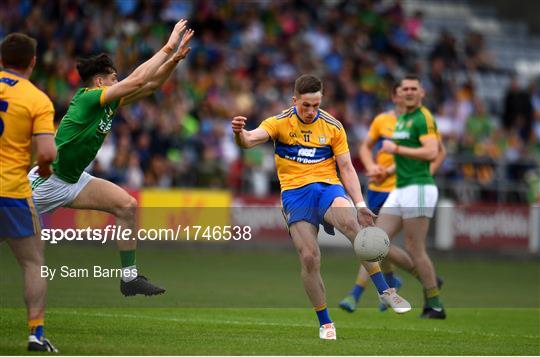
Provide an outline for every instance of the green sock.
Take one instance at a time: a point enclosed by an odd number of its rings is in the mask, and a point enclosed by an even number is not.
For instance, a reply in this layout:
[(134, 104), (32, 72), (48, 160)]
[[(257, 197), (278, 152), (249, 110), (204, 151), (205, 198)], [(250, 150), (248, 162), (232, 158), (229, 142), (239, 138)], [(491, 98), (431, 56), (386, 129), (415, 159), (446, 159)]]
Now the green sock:
[(433, 287), (435, 288), (426, 289), (425, 292), (426, 302), (427, 306), (432, 308), (434, 307), (438, 308), (442, 308), (443, 306), (439, 298), (439, 291), (437, 287)]
[(136, 265), (136, 250), (130, 250), (128, 251), (120, 251), (121, 264), (122, 268), (129, 267)]

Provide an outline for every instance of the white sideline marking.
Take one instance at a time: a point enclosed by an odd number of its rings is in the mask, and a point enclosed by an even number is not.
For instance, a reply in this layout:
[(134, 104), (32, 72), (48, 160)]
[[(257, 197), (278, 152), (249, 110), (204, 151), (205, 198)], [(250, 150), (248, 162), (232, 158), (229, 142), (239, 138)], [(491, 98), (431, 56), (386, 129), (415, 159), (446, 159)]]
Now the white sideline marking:
[[(186, 318), (186, 319), (171, 317), (164, 317), (143, 315), (129, 314), (99, 313), (93, 313), (73, 311), (55, 311), (46, 312), (49, 314), (56, 314), (112, 318), (123, 318), (144, 319), (185, 323), (205, 323), (223, 325), (223, 324), (244, 325), (271, 326), (278, 326), (301, 327), (313, 328), (314, 324), (283, 323), (245, 320), (216, 320), (196, 318)], [(476, 332), (472, 331), (456, 330), (444, 330), (437, 328), (430, 329), (406, 328), (391, 328), (385, 327), (381, 328), (352, 326), (342, 325), (338, 323), (336, 327), (363, 329), (372, 331), (375, 330), (394, 331), (399, 332), (405, 331), (414, 332), (440, 332), (444, 333), (476, 335), (484, 337), (493, 337), (497, 338), (504, 337), (517, 338), (538, 339), (538, 336), (530, 335), (501, 335), (493, 333)]]

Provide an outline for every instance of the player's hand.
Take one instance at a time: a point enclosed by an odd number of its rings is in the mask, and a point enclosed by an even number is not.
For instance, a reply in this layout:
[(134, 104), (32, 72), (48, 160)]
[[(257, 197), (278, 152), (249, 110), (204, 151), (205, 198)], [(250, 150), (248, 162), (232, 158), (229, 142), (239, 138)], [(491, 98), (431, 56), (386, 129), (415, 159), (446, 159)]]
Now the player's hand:
[(247, 119), (246, 117), (238, 116), (237, 116), (233, 118), (231, 123), (232, 129), (235, 134), (240, 134), (244, 128), (245, 127), (245, 123)]
[(377, 164), (376, 164), (366, 168), (366, 176), (371, 177), (369, 178), (380, 175), (384, 172), (384, 168)]
[(180, 39), (180, 35), (184, 30), (186, 28), (187, 20), (181, 19), (181, 20), (177, 22), (168, 40), (166, 47), (168, 47), (171, 51), (175, 49)]
[(52, 174), (51, 166), (49, 165), (45, 165), (43, 166), (39, 166), (37, 172), (40, 177), (47, 178)]
[(388, 140), (384, 140), (382, 146), (380, 150), (383, 152), (390, 153), (392, 154), (395, 153), (397, 146), (397, 144), (392, 141)]
[(375, 222), (374, 221), (377, 216), (367, 207), (357, 208), (358, 214), (358, 220), (361, 226), (363, 227), (370, 226), (374, 226)]
[(190, 41), (194, 34), (194, 32), (192, 29), (188, 29), (183, 35), (179, 46), (176, 52), (173, 57), (174, 61), (178, 62), (186, 57), (186, 55), (190, 52), (191, 48), (189, 47), (188, 46)]
[(379, 184), (383, 182), (389, 175), (387, 171), (385, 170), (383, 170), (380, 174), (370, 177), (369, 182), (373, 182), (377, 184)]

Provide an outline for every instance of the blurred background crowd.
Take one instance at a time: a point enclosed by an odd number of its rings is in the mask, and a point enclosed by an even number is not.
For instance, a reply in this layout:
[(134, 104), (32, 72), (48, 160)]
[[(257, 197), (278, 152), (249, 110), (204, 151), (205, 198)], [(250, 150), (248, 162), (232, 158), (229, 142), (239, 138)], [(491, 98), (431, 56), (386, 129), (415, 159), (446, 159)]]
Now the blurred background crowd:
[(322, 76), (325, 85), (323, 107), (345, 124), (354, 162), (360, 174), (363, 169), (356, 152), (374, 116), (390, 107), (389, 94), (392, 83), (408, 72), (420, 74), (427, 92), (426, 105), (434, 114), (448, 151), (448, 157), (437, 176), (443, 195), (459, 201), (532, 202), (538, 199), (540, 148), (540, 65), (527, 60), (540, 57), (540, 42), (524, 29), (505, 22), (490, 7), (476, 8), (466, 2), (406, 1), (159, 1), (5, 0), (0, 3), (0, 38), (12, 31), (22, 31), (38, 39), (38, 62), (32, 80), (50, 96), (56, 107), (56, 125), (60, 121), (80, 83), (75, 67), (77, 58), (105, 52), (112, 54), (121, 79), (163, 45), (172, 25), (178, 18), (187, 18), (196, 32), (191, 53), (172, 77), (155, 95), (118, 111), (112, 131), (89, 170), (93, 174), (133, 189), (144, 187), (185, 187), (230, 188), (236, 192), (264, 196), (279, 193), (271, 144), (243, 152), (235, 146), (229, 124), (232, 115), (248, 116), (250, 128), (254, 128), (264, 119), (290, 106), (294, 81), (302, 72)]

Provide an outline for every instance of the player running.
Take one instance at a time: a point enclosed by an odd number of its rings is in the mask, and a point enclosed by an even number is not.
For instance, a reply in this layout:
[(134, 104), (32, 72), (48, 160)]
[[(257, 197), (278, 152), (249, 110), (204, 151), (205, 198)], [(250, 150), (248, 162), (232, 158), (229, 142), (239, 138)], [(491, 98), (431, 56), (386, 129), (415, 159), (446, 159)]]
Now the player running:
[[(380, 151), (383, 141), (391, 138), (397, 121), (397, 117), (405, 112), (400, 84), (396, 83), (392, 88), (391, 98), (395, 106), (394, 109), (380, 114), (371, 123), (367, 138), (362, 143), (360, 149), (360, 156), (366, 168), (366, 174), (370, 179), (367, 195), (368, 208), (377, 215), (391, 191), (395, 188), (396, 180), (395, 167), (393, 155)], [(381, 268), (388, 285), (399, 290), (402, 284), (401, 279), (394, 276), (394, 270), (392, 262), (418, 278), (418, 274), (410, 257), (404, 250), (392, 244), (388, 256), (381, 263)], [(349, 294), (339, 303), (340, 307), (349, 312), (354, 312), (369, 279), (368, 273), (361, 264), (356, 282)], [(439, 152), (435, 160), (430, 163), (430, 170), (432, 174), (439, 168), (443, 161), (446, 153), (441, 141)], [(399, 231), (388, 232), (391, 240)], [(387, 308), (385, 304), (380, 304), (379, 309), (384, 312)], [(375, 162), (373, 158), (375, 154)]]
[(432, 262), (427, 253), (425, 243), (430, 220), (433, 216), (438, 196), (438, 191), (430, 169), (430, 162), (436, 159), (440, 149), (440, 139), (435, 120), (427, 108), (422, 105), (422, 100), (425, 94), (419, 78), (415, 76), (406, 76), (401, 82), (400, 89), (402, 93), (405, 113), (399, 116), (391, 140), (383, 141), (381, 151), (393, 154), (396, 166), (397, 179), (396, 188), (389, 195), (382, 208), (376, 225), (382, 228), (392, 237), (403, 226), (405, 246), (416, 268), (427, 299), (421, 318), (445, 319), (446, 315), (439, 297), (439, 290), (436, 275)]
[[(362, 195), (358, 178), (351, 161), (345, 130), (340, 122), (319, 107), (322, 99), (322, 82), (316, 76), (304, 75), (296, 79), (293, 100), (294, 105), (277, 115), (264, 120), (258, 128), (248, 131), (244, 129), (247, 118), (239, 116), (232, 118), (232, 126), (236, 143), (243, 148), (250, 148), (272, 139), (275, 146), (275, 159), (282, 192), (282, 204), (291, 236), (301, 262), (301, 277), (306, 292), (316, 312), (320, 326), (319, 335), (321, 339), (336, 339), (336, 331), (327, 309), (324, 285), (320, 273), (320, 250), (316, 240), (320, 224), (332, 235), (334, 226), (353, 242), (362, 226), (372, 226), (374, 214), (367, 208)], [(388, 286), (377, 263), (363, 262), (383, 301), (398, 313), (405, 313), (411, 309), (410, 304), (398, 295), (394, 289)], [(336, 163), (340, 170), (341, 180), (337, 176)], [(354, 206), (349, 197), (353, 198)]]
[[(128, 228), (135, 232), (135, 213), (138, 202), (122, 188), (108, 181), (94, 177), (83, 171), (94, 159), (111, 127), (114, 113), (119, 106), (128, 105), (152, 93), (160, 87), (190, 50), (188, 45), (193, 35), (193, 30), (187, 30), (180, 41), (180, 37), (186, 27), (187, 21), (181, 20), (175, 26), (166, 45), (150, 59), (141, 65), (120, 83), (117, 79), (117, 72), (110, 58), (104, 54), (79, 61), (77, 68), (85, 87), (79, 89), (73, 98), (66, 114), (62, 120), (55, 137), (58, 154), (53, 163), (53, 174), (48, 178), (39, 177), (36, 167), (28, 174), (32, 183), (33, 195), (39, 213), (49, 212), (61, 206), (79, 209), (86, 209), (103, 211), (115, 215), (118, 225)], [(143, 276), (138, 274), (135, 253), (137, 243), (136, 238), (127, 241), (117, 240), (123, 272), (120, 284), (121, 293), (126, 296), (139, 294), (150, 295), (162, 294), (166, 290), (152, 284)], [(174, 49), (179, 42), (178, 50)]]
[(50, 175), (50, 165), (56, 154), (53, 137), (54, 133), (54, 108), (51, 100), (28, 80), (36, 63), (36, 40), (21, 33), (13, 33), (6, 36), (0, 47), (1, 65), (4, 69), (0, 71), (0, 242), (6, 240), (23, 271), (24, 287), (24, 298), (27, 309), (27, 317), (29, 330), (28, 351), (59, 352), (44, 335), (44, 324), (47, 284), (45, 279), (40, 274), (41, 266), (45, 265), (44, 258), (44, 242), (40, 238), (40, 222), (31, 198), (32, 194), (25, 170), (30, 166), (32, 138), (35, 140), (37, 155), (37, 174), (45, 178)]

